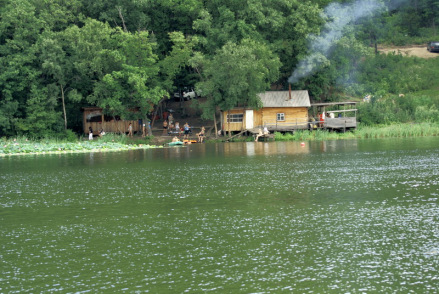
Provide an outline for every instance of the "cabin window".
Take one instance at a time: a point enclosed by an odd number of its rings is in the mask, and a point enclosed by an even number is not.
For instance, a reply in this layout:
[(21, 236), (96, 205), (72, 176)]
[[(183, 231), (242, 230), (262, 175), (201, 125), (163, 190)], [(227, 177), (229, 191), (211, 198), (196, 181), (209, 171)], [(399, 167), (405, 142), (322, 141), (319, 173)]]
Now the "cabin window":
[(94, 111), (87, 114), (86, 118), (86, 122), (102, 122), (102, 115), (101, 111)]
[(243, 115), (242, 113), (240, 114), (233, 114), (227, 115), (227, 122), (234, 123), (244, 122), (243, 121)]
[(285, 114), (283, 113), (277, 113), (277, 121), (285, 121)]

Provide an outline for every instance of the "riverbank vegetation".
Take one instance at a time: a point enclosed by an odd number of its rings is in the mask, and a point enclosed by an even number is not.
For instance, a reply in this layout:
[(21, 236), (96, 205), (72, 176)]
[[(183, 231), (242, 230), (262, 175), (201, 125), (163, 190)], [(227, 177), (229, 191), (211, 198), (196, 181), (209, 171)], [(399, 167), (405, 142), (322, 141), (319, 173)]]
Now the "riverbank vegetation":
[(418, 124), (398, 124), (386, 125), (364, 126), (359, 126), (356, 130), (345, 132), (331, 132), (321, 129), (312, 131), (306, 130), (298, 130), (292, 134), (290, 133), (283, 134), (278, 132), (275, 133), (275, 141), (321, 141), (326, 140), (349, 139), (387, 138), (400, 138), (411, 137), (434, 136), (439, 136), (439, 124), (423, 123)]
[(256, 93), (274, 88), (286, 90), (290, 82), (294, 89), (307, 89), (313, 102), (326, 102), (348, 100), (360, 101), (366, 94), (371, 96), (370, 102), (360, 104), (358, 119), (361, 125), (437, 122), (439, 80), (435, 78), (439, 70), (439, 58), (424, 59), (398, 54), (382, 54), (377, 49), (379, 44), (394, 45), (422, 44), (439, 39), (437, 28), (439, 13), (437, 1), (425, 0), (387, 1), (345, 1), (311, 0), (306, 2), (294, 0), (262, 1), (221, 0), (217, 1), (185, 0), (142, 1), (28, 0), (0, 0), (0, 133), (0, 137), (14, 138), (21, 136), (37, 139), (71, 137), (71, 131), (82, 134), (82, 108), (88, 106), (100, 106), (108, 116), (126, 119), (149, 118), (160, 105), (179, 91), (193, 87), (206, 98), (206, 102), (199, 106), (203, 118), (212, 120), (219, 110), (226, 111), (237, 105), (248, 108), (260, 106)]

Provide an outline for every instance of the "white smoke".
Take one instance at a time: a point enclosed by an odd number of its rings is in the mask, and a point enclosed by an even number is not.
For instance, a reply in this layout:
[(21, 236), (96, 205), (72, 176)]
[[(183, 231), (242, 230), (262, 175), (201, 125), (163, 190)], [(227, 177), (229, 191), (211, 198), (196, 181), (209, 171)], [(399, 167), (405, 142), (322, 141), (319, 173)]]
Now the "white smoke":
[(327, 58), (331, 53), (332, 49), (336, 43), (338, 41), (343, 37), (344, 29), (348, 24), (355, 22), (364, 17), (373, 15), (385, 7), (385, 6), (382, 2), (370, 0), (358, 0), (351, 3), (346, 3), (342, 4), (338, 3), (332, 3), (325, 8), (322, 15), (326, 23), (320, 35), (313, 35), (309, 36), (309, 55), (304, 59), (300, 61), (297, 67), (288, 80), (289, 83), (296, 83), (300, 79), (313, 73), (321, 67), (329, 62)]

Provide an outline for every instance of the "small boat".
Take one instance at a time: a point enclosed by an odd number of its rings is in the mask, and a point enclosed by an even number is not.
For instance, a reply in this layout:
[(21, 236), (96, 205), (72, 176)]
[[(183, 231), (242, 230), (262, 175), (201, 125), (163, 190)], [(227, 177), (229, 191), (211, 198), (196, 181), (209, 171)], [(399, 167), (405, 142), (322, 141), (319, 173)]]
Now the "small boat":
[(184, 144), (191, 144), (196, 143), (199, 141), (195, 140), (185, 139), (183, 141)]
[(169, 142), (168, 145), (171, 146), (175, 146), (184, 145), (184, 143), (180, 141), (175, 141), (177, 142)]

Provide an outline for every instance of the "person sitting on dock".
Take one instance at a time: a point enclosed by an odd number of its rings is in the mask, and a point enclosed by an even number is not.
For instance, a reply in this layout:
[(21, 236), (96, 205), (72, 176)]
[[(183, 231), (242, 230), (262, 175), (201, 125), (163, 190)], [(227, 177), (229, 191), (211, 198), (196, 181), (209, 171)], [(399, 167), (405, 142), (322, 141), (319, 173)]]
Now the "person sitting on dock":
[(255, 142), (257, 142), (259, 138), (260, 137), (264, 135), (261, 128), (259, 128), (259, 131), (255, 138)]
[(198, 140), (198, 142), (201, 143), (203, 142), (205, 133), (205, 128), (206, 127), (202, 126), (201, 130), (198, 134), (197, 132)]
[(267, 126), (264, 126), (263, 134), (266, 135), (270, 134), (269, 133)]

